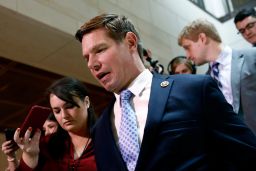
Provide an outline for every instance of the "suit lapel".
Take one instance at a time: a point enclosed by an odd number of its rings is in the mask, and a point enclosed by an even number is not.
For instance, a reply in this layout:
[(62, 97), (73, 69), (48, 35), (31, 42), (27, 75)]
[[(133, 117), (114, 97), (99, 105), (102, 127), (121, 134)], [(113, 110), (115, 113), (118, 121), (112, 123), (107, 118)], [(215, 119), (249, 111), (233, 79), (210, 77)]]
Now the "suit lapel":
[(231, 84), (233, 99), (233, 107), (235, 112), (238, 113), (240, 101), (240, 84), (241, 70), (244, 60), (244, 54), (242, 54), (237, 51), (233, 50), (232, 54), (231, 69)]
[(140, 166), (144, 166), (147, 165), (148, 160), (146, 159), (151, 156), (147, 154), (151, 151), (152, 151), (152, 144), (154, 143), (155, 139), (155, 135), (157, 131), (157, 127), (162, 118), (162, 117), (164, 113), (166, 104), (168, 100), (170, 89), (173, 81), (169, 77), (168, 75), (163, 76), (165, 75), (154, 74), (152, 82), (151, 91), (149, 102), (149, 106), (147, 120), (145, 127), (144, 132), (143, 140), (141, 146), (139, 158), (137, 164), (136, 170), (141, 170)]
[(107, 170), (116, 171), (123, 170), (121, 171), (127, 170), (124, 162), (120, 153), (119, 149), (116, 144), (112, 129), (110, 116), (112, 113), (113, 108), (115, 100), (116, 99), (113, 99), (107, 109), (103, 112), (101, 117), (96, 124), (95, 129), (95, 143), (94, 141), (95, 148), (96, 160), (100, 163), (98, 166), (98, 170)]

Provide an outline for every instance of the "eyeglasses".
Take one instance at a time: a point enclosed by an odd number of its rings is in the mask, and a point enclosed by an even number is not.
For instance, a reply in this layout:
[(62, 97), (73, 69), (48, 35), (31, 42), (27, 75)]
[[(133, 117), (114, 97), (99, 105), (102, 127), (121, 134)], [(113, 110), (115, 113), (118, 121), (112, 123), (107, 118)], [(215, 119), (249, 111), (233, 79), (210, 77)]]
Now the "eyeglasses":
[(238, 30), (237, 34), (244, 34), (246, 30), (252, 29), (254, 26), (256, 22), (256, 21), (249, 23), (244, 27), (246, 28), (239, 29), (239, 32)]

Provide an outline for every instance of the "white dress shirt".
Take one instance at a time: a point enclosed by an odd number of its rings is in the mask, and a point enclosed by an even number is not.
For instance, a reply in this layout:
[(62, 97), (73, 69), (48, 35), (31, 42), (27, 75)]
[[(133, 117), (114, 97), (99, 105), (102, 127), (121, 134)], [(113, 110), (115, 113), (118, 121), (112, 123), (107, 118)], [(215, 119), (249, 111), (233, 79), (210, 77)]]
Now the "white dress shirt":
[[(131, 104), (135, 111), (136, 116), (137, 120), (139, 137), (140, 143), (141, 144), (144, 133), (145, 124), (146, 124), (148, 110), (148, 106), (151, 88), (152, 78), (153, 76), (151, 72), (147, 69), (146, 69), (141, 73), (140, 73), (136, 79), (131, 83), (128, 88), (134, 95), (134, 96), (131, 100)], [(114, 105), (114, 110), (111, 115), (112, 127), (116, 142), (118, 142), (119, 130), (120, 129), (121, 117), (120, 96), (119, 94), (115, 94), (116, 100), (116, 101)]]
[[(232, 54), (232, 50), (230, 47), (226, 46), (222, 49), (222, 50), (220, 54), (215, 62), (218, 62), (219, 64), (218, 68), (219, 70), (219, 80), (222, 85), (222, 87), (220, 88), (226, 99), (228, 103), (232, 105), (233, 104), (233, 100), (231, 84), (231, 64)], [(212, 67), (213, 62), (211, 62), (210, 64)], [(211, 76), (213, 76), (212, 70), (211, 72)]]

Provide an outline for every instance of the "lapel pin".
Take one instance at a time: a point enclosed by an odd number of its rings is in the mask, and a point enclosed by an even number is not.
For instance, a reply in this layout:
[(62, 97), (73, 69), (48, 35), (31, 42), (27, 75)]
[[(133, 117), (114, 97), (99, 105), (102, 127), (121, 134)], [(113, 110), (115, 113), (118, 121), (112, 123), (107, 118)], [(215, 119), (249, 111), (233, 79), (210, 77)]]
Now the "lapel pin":
[(163, 87), (163, 88), (168, 86), (169, 84), (169, 82), (168, 81), (164, 81), (162, 82), (161, 82), (160, 86)]

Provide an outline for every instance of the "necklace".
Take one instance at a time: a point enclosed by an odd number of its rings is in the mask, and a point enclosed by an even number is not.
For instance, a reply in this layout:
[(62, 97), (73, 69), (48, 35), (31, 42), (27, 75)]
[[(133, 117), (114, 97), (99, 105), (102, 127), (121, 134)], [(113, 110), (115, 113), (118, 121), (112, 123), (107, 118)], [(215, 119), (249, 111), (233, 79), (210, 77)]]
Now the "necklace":
[[(69, 160), (68, 161), (68, 171), (77, 171), (77, 169), (80, 163), (80, 161), (86, 150), (89, 145), (89, 144), (91, 140), (91, 138), (88, 138), (84, 147), (83, 150), (82, 154), (80, 156), (79, 155), (77, 159), (74, 159), (75, 155), (74, 153), (74, 157)], [(72, 143), (70, 143), (69, 148), (71, 144)], [(75, 149), (74, 150), (75, 152)]]

